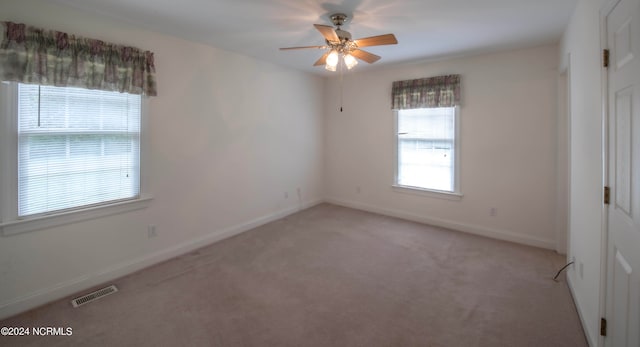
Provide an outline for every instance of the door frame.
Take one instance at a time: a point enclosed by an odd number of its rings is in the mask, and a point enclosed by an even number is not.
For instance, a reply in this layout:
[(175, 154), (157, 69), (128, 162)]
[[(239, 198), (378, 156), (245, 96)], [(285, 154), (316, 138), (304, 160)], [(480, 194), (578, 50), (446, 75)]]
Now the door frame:
[[(605, 68), (603, 62), (603, 51), (610, 48), (608, 40), (607, 19), (609, 15), (621, 0), (608, 0), (602, 6), (599, 13), (600, 17), (600, 54), (601, 84), (602, 126), (602, 189), (610, 184), (609, 170), (610, 158), (609, 151), (610, 147), (609, 124), (610, 120), (609, 107), (609, 68)], [(608, 268), (609, 254), (609, 236), (608, 219), (609, 206), (602, 201), (601, 217), (602, 222), (601, 229), (601, 246), (600, 279), (599, 316), (607, 319), (607, 301), (608, 295), (607, 291), (609, 274)], [(599, 336), (597, 346), (605, 346), (605, 336)]]

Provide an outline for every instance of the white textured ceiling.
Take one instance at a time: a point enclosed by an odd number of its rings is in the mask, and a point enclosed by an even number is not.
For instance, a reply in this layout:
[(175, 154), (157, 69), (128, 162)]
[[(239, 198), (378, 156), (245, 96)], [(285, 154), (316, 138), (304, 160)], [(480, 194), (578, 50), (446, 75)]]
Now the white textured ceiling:
[[(399, 45), (367, 47), (367, 51), (383, 57), (371, 67), (395, 63), (438, 58), (529, 46), (555, 42), (559, 39), (568, 21), (577, 0), (334, 0), (318, 1), (314, 0), (53, 0), (59, 3), (123, 20), (144, 28), (225, 49), (296, 69), (328, 75), (322, 67), (311, 66), (323, 52), (316, 50), (279, 51), (279, 47), (314, 45), (324, 45), (324, 40), (311, 24), (331, 25), (328, 15), (338, 12), (346, 13), (351, 17), (343, 29), (351, 32), (354, 38), (394, 33), (399, 41)], [(355, 68), (364, 69), (367, 64), (362, 62)]]

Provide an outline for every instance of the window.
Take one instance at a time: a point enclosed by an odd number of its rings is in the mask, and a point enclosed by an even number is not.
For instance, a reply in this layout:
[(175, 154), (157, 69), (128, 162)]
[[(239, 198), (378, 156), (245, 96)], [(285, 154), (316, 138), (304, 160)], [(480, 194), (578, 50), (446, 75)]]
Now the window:
[(3, 170), (2, 191), (7, 193), (3, 200), (1, 227), (24, 220), (37, 219), (140, 199), (142, 99), (141, 95), (67, 87), (60, 87), (15, 83), (5, 84), (0, 89), (5, 102), (12, 106), (2, 112), (3, 137), (7, 135), (2, 142), (2, 162), (9, 170)]
[(19, 84), (18, 91), (18, 217), (137, 197), (139, 193), (140, 104), (141, 96), (123, 93), (73, 88)]
[(396, 186), (458, 194), (457, 162), (458, 152), (457, 140), (458, 126), (457, 107), (440, 107), (436, 108), (405, 109), (396, 111), (396, 125), (397, 133), (396, 138), (397, 154), (396, 177)]

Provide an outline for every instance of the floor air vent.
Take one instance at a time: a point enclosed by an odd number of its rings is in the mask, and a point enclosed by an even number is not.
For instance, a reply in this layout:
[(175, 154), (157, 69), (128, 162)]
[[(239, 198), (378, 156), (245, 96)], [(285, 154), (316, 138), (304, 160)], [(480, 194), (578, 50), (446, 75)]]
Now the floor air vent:
[(112, 285), (95, 291), (86, 295), (73, 299), (71, 302), (74, 308), (76, 308), (80, 306), (96, 300), (100, 298), (114, 293), (118, 291), (117, 287), (114, 285)]

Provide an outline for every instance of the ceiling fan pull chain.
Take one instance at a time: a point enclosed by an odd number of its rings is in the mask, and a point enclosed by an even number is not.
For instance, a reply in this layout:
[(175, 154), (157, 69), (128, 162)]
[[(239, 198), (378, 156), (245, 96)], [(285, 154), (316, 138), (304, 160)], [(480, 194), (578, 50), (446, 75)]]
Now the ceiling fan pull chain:
[(339, 70), (340, 78), (340, 112), (343, 112), (343, 64), (339, 62), (339, 66), (340, 72)]

